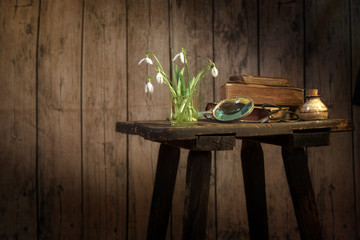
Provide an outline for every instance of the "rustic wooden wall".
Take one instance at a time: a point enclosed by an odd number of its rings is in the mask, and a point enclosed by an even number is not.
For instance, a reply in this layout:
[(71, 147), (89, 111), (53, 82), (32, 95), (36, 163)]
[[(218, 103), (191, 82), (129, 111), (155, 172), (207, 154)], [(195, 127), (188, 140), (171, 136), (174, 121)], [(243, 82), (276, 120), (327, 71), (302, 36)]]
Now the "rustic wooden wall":
[[(360, 60), (360, 0), (247, 1), (243, 0), (195, 1), (167, 0), (15, 0), (0, 1), (0, 239), (144, 239), (145, 237), (159, 144), (149, 142), (135, 136), (128, 136), (114, 133), (116, 121), (166, 118), (168, 113), (168, 90), (154, 82), (155, 90), (153, 95), (147, 97), (144, 92), (145, 76), (152, 70), (146, 65), (137, 65), (147, 49), (154, 50), (166, 70), (170, 70), (170, 61), (183, 46), (193, 56), (201, 56), (214, 59), (220, 75), (215, 79), (208, 77), (201, 84), (201, 108), (209, 101), (218, 100), (220, 87), (230, 75), (242, 74), (290, 77), (293, 87), (318, 88), (329, 110), (330, 118), (353, 118), (356, 128), (355, 132), (332, 134), (330, 146), (307, 149), (311, 174), (325, 239), (360, 239), (360, 106), (353, 105), (352, 98), (359, 72)], [(207, 232), (208, 239), (249, 239), (239, 151), (213, 153)], [(300, 239), (282, 162), (280, 148), (264, 144), (266, 184), (270, 239)], [(182, 151), (167, 239), (181, 239), (184, 188), (187, 150)], [(194, 72), (202, 68), (202, 61), (194, 58), (190, 71)]]

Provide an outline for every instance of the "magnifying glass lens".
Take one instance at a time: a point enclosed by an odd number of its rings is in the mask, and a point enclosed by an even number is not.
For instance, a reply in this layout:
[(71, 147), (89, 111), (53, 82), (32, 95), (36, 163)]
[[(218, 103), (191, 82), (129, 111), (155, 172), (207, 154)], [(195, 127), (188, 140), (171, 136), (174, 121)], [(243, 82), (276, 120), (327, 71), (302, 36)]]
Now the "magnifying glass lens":
[(234, 98), (227, 99), (224, 101), (219, 103), (214, 110), (213, 115), (214, 113), (214, 118), (220, 121), (230, 121), (243, 118), (247, 116), (253, 109), (254, 105), (253, 101), (249, 98), (243, 97), (236, 97)]

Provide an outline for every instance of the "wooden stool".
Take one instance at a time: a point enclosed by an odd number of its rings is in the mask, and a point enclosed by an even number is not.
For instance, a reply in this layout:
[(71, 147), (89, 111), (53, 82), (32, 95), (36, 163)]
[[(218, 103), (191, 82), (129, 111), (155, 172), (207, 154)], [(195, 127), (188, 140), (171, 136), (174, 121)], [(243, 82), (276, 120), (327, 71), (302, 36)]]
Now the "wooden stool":
[(227, 124), (210, 121), (199, 121), (198, 125), (186, 126), (172, 126), (166, 121), (118, 122), (116, 126), (118, 132), (140, 135), (146, 139), (161, 143), (159, 153), (152, 200), (147, 235), (147, 239), (165, 239), (171, 207), (180, 155), (180, 147), (190, 149), (187, 164), (185, 202), (183, 229), (183, 239), (205, 239), (211, 168), (211, 150), (234, 150), (236, 139), (242, 139), (241, 158), (245, 191), (250, 235), (251, 239), (269, 239), (268, 229), (263, 152), (260, 142), (281, 145), (284, 165), (301, 237), (303, 239), (323, 239), (319, 218), (317, 211), (304, 147), (328, 145), (330, 132), (349, 131), (353, 129), (352, 120), (329, 120), (283, 123), (235, 123)]

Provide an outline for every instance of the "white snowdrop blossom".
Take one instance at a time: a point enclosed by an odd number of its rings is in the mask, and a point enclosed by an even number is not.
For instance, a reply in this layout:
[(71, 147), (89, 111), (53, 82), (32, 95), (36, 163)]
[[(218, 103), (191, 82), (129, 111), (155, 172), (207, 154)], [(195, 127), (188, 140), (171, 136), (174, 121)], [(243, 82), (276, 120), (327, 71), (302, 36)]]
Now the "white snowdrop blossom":
[(146, 57), (142, 59), (141, 59), (138, 64), (139, 65), (144, 61), (149, 64), (152, 65), (153, 63), (151, 59), (147, 57)]
[[(196, 74), (192, 76), (189, 71), (188, 55), (183, 47), (173, 58), (171, 64), (172, 68), (170, 72), (172, 74), (167, 74), (155, 54), (151, 51), (147, 50), (144, 58), (140, 60), (139, 65), (143, 62), (146, 64), (155, 65), (155, 71), (151, 71), (147, 66), (146, 70), (148, 74), (145, 84), (145, 92), (148, 97), (154, 91), (154, 87), (152, 83), (153, 79), (157, 81), (160, 84), (165, 85), (169, 88), (172, 99), (179, 97), (189, 99), (193, 96), (201, 81), (211, 72), (213, 77), (218, 77), (218, 70), (212, 60), (206, 60), (206, 58), (200, 58), (208, 63)], [(171, 111), (169, 120), (180, 122), (195, 121), (199, 117), (198, 112), (193, 105), (193, 101), (175, 101), (171, 100), (174, 111)], [(177, 61), (179, 57), (181, 61)]]
[(180, 59), (183, 64), (185, 62), (185, 58), (183, 52), (181, 52), (177, 54), (173, 59), (174, 62), (180, 55)]
[(214, 66), (212, 69), (212, 73), (213, 77), (217, 77), (218, 75), (218, 71), (216, 67)]
[(156, 76), (157, 81), (161, 84), (164, 82), (164, 78), (162, 74), (159, 72), (158, 72)]
[(145, 93), (149, 93), (147, 92), (152, 93), (154, 90), (153, 86), (150, 81), (146, 84), (145, 89)]

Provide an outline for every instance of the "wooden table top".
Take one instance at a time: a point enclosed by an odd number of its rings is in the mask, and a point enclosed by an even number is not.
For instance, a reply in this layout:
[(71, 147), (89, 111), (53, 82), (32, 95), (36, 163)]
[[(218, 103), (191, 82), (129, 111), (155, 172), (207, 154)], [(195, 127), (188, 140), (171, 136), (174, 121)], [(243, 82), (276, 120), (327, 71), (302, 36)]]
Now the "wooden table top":
[(171, 126), (170, 122), (166, 120), (133, 121), (131, 122), (116, 122), (116, 129), (117, 132), (142, 136), (146, 139), (154, 141), (182, 140), (193, 139), (199, 136), (219, 135), (220, 136), (233, 135), (237, 138), (259, 137), (281, 135), (291, 135), (295, 133), (304, 132), (306, 133), (323, 131), (324, 132), (336, 132), (349, 131), (353, 130), (353, 124), (351, 120), (347, 119), (334, 119), (310, 121), (284, 122), (268, 123), (252, 123), (236, 122), (228, 123), (211, 120), (205, 119), (207, 120), (200, 120), (195, 124), (187, 126)]

